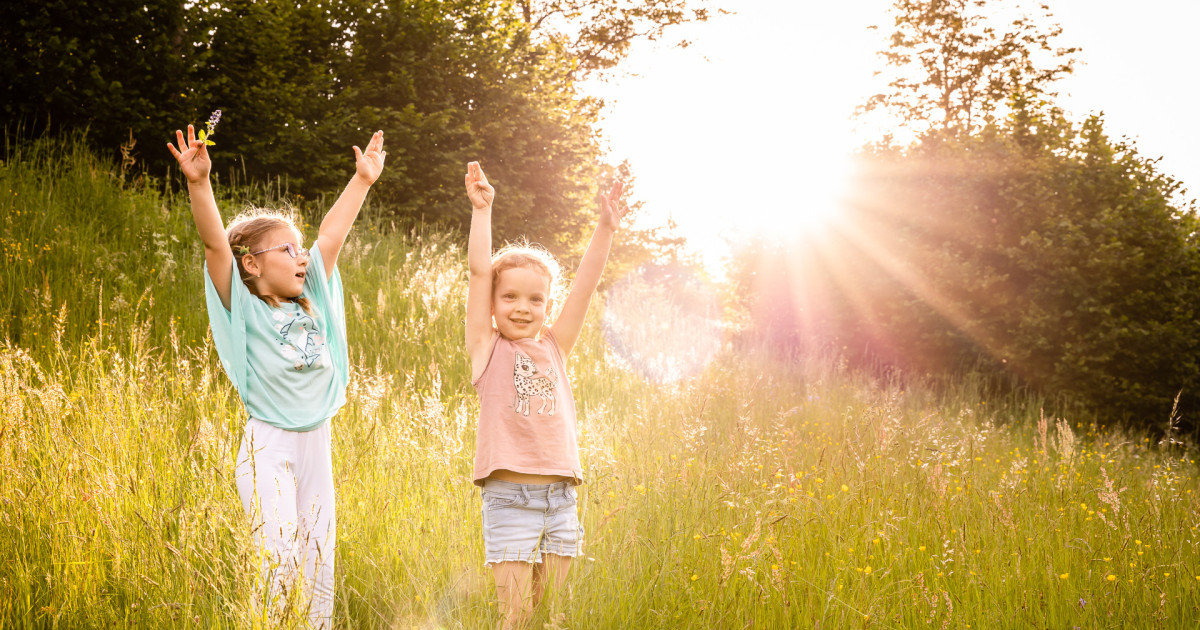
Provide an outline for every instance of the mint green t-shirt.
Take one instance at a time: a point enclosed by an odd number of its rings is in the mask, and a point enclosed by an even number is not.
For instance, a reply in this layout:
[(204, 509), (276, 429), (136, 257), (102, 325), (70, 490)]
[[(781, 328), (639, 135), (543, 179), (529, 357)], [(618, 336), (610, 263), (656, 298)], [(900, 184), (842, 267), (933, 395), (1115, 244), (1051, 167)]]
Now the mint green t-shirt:
[(296, 431), (310, 431), (334, 415), (345, 403), (345, 391), (348, 380), (348, 364), (342, 284), (336, 267), (327, 281), (323, 259), (318, 247), (314, 242), (302, 292), (312, 305), (313, 315), (309, 315), (299, 304), (287, 301), (275, 308), (250, 293), (240, 278), (235, 259), (232, 271), (229, 310), (225, 310), (205, 264), (205, 296), (214, 341), (223, 367), (239, 394), (249, 415), (281, 429)]

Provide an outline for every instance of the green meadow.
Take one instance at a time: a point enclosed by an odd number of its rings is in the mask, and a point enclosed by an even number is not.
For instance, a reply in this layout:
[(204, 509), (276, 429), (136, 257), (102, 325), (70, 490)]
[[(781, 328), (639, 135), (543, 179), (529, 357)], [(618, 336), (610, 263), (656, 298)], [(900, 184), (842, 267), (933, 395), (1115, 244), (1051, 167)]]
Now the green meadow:
[[(697, 376), (659, 384), (613, 357), (600, 330), (601, 299), (571, 362), (587, 481), (579, 494), (587, 542), (564, 594), (533, 621), (540, 628), (1195, 628), (1200, 621), (1200, 513), (1194, 444), (1043, 414), (1040, 399), (1019, 393), (998, 394), (968, 375), (938, 388), (901, 374), (885, 379), (848, 371), (836, 358), (809, 357), (785, 363), (731, 341)], [(0, 347), (0, 628), (304, 627), (295, 610), (268, 624), (256, 611), (258, 563), (232, 477), (244, 414), (208, 339), (201, 284), (202, 253), (184, 196), (170, 192), (161, 179), (124, 171), (96, 158), (81, 141), (10, 146), (0, 170)], [(367, 207), (338, 263), (345, 283), (352, 372), (347, 405), (333, 421), (338, 520), (336, 624), (348, 628), (485, 628), (499, 620), (482, 554), (478, 492), (471, 482), (476, 403), (461, 342), (465, 295), (465, 237), (388, 225), (383, 208)], [(279, 190), (218, 185), (226, 218), (246, 203), (278, 204)]]

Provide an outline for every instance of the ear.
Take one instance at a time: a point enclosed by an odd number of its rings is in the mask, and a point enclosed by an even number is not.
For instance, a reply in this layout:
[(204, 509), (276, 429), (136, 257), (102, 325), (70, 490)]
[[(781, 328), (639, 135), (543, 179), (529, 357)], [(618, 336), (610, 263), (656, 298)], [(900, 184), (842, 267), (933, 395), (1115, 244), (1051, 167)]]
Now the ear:
[(261, 268), (255, 256), (246, 253), (242, 258), (242, 266), (249, 274), (257, 277), (261, 275)]

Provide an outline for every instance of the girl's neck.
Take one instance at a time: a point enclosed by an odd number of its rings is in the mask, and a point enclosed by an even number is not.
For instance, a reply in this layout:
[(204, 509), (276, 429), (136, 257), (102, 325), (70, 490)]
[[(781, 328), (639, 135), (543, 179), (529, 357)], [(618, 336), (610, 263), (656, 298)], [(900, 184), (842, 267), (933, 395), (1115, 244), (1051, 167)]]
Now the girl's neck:
[(535, 341), (539, 340), (542, 336), (542, 330), (539, 330), (535, 335), (528, 337), (513, 338), (505, 335), (498, 330), (497, 329), (496, 334), (502, 338), (511, 342), (518, 342), (524, 340), (530, 340)]

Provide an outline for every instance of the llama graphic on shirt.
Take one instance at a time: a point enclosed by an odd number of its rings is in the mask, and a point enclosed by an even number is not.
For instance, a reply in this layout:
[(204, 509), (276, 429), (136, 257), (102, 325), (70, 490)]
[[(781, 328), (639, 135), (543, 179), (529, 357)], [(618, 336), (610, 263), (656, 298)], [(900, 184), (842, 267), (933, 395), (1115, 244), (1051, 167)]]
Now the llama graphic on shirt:
[(303, 314), (295, 317), (289, 322), (278, 329), (283, 341), (283, 357), (294, 360), (294, 367), (297, 371), (312, 367), (322, 367), (321, 357), (325, 346), (323, 335), (319, 331), (313, 318), (307, 315)]
[(545, 376), (538, 375), (539, 371), (533, 360), (520, 352), (514, 352), (514, 382), (517, 394), (515, 410), (527, 417), (530, 409), (529, 398), (534, 395), (542, 399), (542, 404), (537, 413), (542, 414), (553, 415), (556, 407), (555, 392), (558, 378), (553, 367), (548, 370)]

